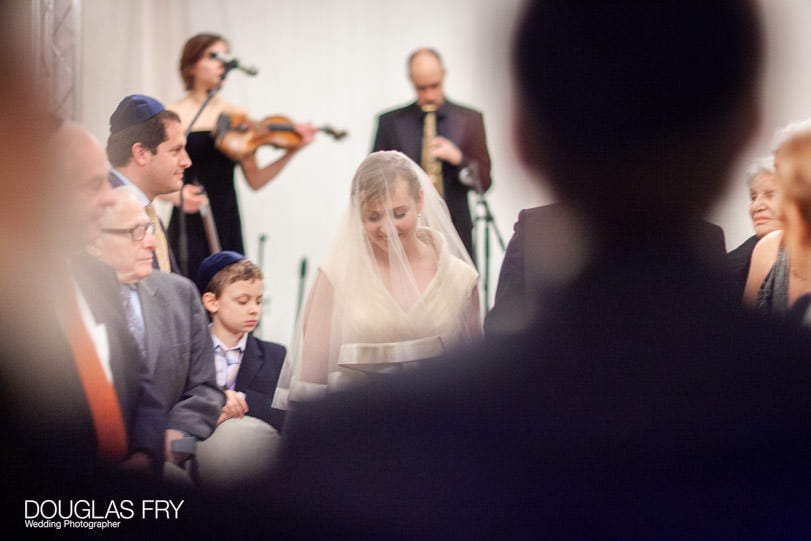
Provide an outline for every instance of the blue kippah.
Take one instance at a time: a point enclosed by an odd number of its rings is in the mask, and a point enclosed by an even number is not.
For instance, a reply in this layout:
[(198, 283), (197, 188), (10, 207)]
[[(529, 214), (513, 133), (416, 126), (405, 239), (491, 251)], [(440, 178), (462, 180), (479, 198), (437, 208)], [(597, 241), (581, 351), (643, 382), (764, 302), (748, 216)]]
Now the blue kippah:
[(113, 113), (110, 118), (110, 132), (114, 133), (134, 125), (139, 124), (153, 117), (165, 109), (163, 105), (158, 101), (148, 96), (138, 94), (134, 94), (126, 97), (121, 101)]
[(212, 278), (220, 271), (227, 266), (239, 261), (247, 258), (244, 255), (234, 251), (221, 251), (206, 257), (202, 262), (198, 270), (196, 283), (201, 295), (205, 292)]

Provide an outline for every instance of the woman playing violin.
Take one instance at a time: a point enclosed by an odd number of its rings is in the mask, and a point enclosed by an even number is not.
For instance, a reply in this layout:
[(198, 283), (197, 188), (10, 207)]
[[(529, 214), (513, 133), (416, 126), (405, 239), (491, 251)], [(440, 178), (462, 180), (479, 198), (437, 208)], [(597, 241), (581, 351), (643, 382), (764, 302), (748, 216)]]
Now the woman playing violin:
[[(216, 94), (203, 111), (188, 135), (186, 148), (192, 160), (192, 166), (187, 169), (184, 177), (183, 206), (186, 213), (188, 244), (188, 275), (194, 279), (200, 263), (210, 252), (205, 230), (199, 211), (204, 204), (209, 203), (215, 221), (221, 249), (244, 253), (240, 216), (234, 181), (234, 165), (239, 164), (250, 187), (256, 191), (275, 178), (297, 152), (312, 141), (317, 129), (309, 124), (295, 124), (294, 129), (301, 136), (298, 144), (287, 149), (279, 159), (262, 167), (258, 165), (254, 153), (236, 162), (216, 148), (211, 133), (221, 113), (246, 115), (244, 110), (223, 100)], [(179, 114), (184, 129), (186, 129), (208, 96), (209, 91), (221, 84), (224, 70), (223, 62), (210, 54), (227, 55), (228, 44), (220, 35), (203, 33), (190, 38), (184, 46), (180, 60), (180, 70), (187, 95), (167, 108)], [(179, 243), (178, 206), (180, 201), (179, 192), (167, 197), (175, 206), (169, 230), (170, 241), (177, 252)], [(201, 190), (197, 183), (204, 188), (206, 194), (200, 194)]]

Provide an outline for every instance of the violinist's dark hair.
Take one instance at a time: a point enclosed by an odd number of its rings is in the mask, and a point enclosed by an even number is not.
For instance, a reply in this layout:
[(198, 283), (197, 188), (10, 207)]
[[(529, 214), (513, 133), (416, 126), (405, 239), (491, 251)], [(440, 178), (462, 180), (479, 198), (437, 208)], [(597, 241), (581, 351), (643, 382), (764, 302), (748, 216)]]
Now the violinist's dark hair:
[(222, 42), (228, 44), (227, 40), (218, 34), (208, 33), (202, 33), (194, 36), (187, 40), (183, 48), (179, 63), (179, 68), (184, 85), (186, 90), (191, 90), (194, 85), (194, 77), (191, 72), (192, 67), (202, 58), (206, 49), (216, 42)]
[(147, 120), (110, 134), (107, 141), (106, 151), (109, 162), (114, 167), (122, 167), (126, 165), (132, 154), (132, 146), (137, 142), (155, 154), (159, 145), (167, 139), (165, 121), (174, 121), (180, 123), (180, 118), (174, 111), (164, 110)]

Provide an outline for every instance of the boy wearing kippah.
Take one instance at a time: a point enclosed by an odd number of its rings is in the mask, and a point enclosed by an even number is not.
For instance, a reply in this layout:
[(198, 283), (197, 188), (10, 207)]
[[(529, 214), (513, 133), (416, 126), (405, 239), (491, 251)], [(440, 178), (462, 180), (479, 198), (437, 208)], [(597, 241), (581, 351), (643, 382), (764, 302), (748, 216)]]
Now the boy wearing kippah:
[(285, 412), (270, 407), (287, 350), (281, 345), (260, 340), (251, 334), (257, 325), (260, 314), (263, 289), (263, 276), (260, 269), (241, 254), (230, 251), (222, 251), (207, 257), (199, 268), (197, 284), (202, 296), (202, 301), (212, 320), (210, 329), (215, 351), (215, 363), (218, 386), (226, 393), (226, 403), (218, 420), (218, 424), (230, 418), (238, 418), (247, 415), (263, 420), (281, 432)]

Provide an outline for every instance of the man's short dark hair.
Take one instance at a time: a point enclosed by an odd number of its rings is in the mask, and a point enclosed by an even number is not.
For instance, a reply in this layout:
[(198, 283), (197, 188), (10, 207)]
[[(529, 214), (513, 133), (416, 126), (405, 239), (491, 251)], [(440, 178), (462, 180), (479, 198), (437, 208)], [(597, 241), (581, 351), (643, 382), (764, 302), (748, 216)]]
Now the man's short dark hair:
[(139, 143), (154, 154), (160, 144), (166, 140), (165, 121), (171, 121), (180, 122), (180, 118), (174, 111), (164, 110), (144, 122), (131, 126), (111, 134), (108, 138), (106, 150), (108, 159), (113, 167), (122, 167), (127, 164), (131, 156), (131, 150), (134, 143)]
[(630, 0), (619, 3), (600, 0), (530, 0), (516, 35), (514, 46), (514, 68), (522, 109), (521, 121), (531, 136), (525, 146), (532, 153), (533, 144), (550, 175), (586, 173), (595, 182), (555, 187), (562, 195), (589, 198), (587, 191), (615, 189), (597, 185), (598, 172), (640, 165), (655, 170), (666, 170), (661, 162), (674, 159), (679, 166), (701, 158), (690, 153), (719, 143), (733, 122), (740, 122), (740, 112), (753, 104), (760, 65), (761, 35), (755, 6), (748, 0), (711, 0), (685, 3), (681, 0)]
[(575, 2), (551, 0), (538, 0), (531, 3), (517, 36), (515, 59), (515, 72), (525, 104), (532, 106), (535, 120), (564, 139), (634, 142), (678, 131), (689, 130), (717, 121), (742, 97), (752, 92), (758, 70), (760, 34), (753, 7), (745, 0), (713, 0), (686, 4), (679, 0), (632, 0), (620, 3), (599, 1)]

